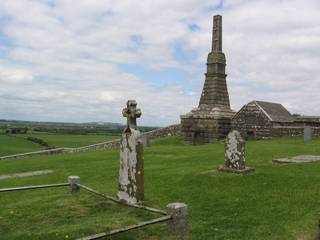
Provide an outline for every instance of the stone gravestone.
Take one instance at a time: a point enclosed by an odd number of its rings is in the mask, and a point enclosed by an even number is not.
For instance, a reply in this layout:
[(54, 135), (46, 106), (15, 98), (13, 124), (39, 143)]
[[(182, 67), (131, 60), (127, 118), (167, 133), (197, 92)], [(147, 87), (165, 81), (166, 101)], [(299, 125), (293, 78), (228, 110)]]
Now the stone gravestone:
[(307, 126), (305, 126), (304, 129), (304, 141), (310, 141), (312, 138), (312, 131), (311, 127)]
[(235, 130), (232, 130), (227, 136), (225, 144), (225, 161), (224, 165), (220, 166), (219, 169), (221, 171), (235, 173), (246, 173), (254, 171), (254, 168), (246, 167), (245, 164), (245, 141), (241, 136), (239, 132)]
[(122, 135), (120, 142), (120, 158), (119, 181), (119, 191), (117, 195), (118, 199), (127, 203), (132, 204), (141, 203), (144, 199), (144, 172), (143, 145), (140, 139), (140, 133), (137, 127), (136, 118), (139, 118), (141, 115), (141, 110), (136, 108), (137, 104), (136, 100), (127, 100), (127, 107), (123, 109), (123, 116), (127, 118), (127, 125)]

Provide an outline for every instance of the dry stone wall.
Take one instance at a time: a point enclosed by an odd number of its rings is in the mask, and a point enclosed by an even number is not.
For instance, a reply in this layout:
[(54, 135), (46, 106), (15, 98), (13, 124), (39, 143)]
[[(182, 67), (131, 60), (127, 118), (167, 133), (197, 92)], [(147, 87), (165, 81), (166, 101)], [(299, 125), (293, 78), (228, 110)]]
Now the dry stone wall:
[(147, 132), (141, 134), (142, 136), (146, 136), (150, 139), (154, 139), (166, 137), (173, 136), (180, 136), (180, 131), (181, 127), (180, 124), (174, 124), (176, 125), (171, 125), (167, 127), (157, 129)]
[(245, 139), (268, 139), (272, 138), (271, 133), (272, 123), (268, 120), (263, 112), (253, 103), (249, 103), (243, 108), (238, 112), (232, 120), (232, 129), (239, 131)]
[[(59, 148), (47, 150), (38, 151), (26, 153), (12, 155), (0, 157), (0, 160), (15, 159), (19, 158), (37, 156), (42, 155), (46, 155), (66, 153), (71, 153), (84, 152), (95, 151), (99, 149), (110, 149), (119, 147), (120, 143), (120, 139), (116, 139), (114, 140), (90, 145), (82, 147), (76, 148)], [(159, 138), (170, 136), (176, 136), (180, 135), (180, 124), (175, 124), (177, 125), (171, 125), (167, 127), (157, 129), (141, 134), (142, 135), (146, 136), (150, 139), (154, 139)]]
[[(301, 127), (291, 126), (286, 127), (284, 126), (278, 126), (272, 128), (271, 133), (272, 137), (294, 137), (303, 136), (304, 134), (304, 127), (300, 126)], [(311, 127), (312, 135), (315, 136), (320, 136), (320, 127)]]

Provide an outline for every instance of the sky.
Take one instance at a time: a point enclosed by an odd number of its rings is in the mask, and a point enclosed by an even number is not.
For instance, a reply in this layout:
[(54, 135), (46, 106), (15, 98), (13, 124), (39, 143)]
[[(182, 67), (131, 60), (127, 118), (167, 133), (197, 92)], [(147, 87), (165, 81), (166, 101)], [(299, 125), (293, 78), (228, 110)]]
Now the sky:
[(70, 122), (86, 122), (99, 121), (125, 123), (121, 113), (128, 99), (135, 99), (142, 112), (138, 125), (163, 126), (179, 123), (179, 116), (197, 107), (204, 82), (207, 55), (211, 49), (212, 23), (212, 16), (218, 14), (223, 15), (223, 49), (227, 61), (226, 74), (231, 106), (236, 111), (252, 100), (268, 101), (281, 103), (292, 113), (298, 113), (308, 115), (320, 115), (320, 0), (136, 0), (0, 0), (0, 119)]

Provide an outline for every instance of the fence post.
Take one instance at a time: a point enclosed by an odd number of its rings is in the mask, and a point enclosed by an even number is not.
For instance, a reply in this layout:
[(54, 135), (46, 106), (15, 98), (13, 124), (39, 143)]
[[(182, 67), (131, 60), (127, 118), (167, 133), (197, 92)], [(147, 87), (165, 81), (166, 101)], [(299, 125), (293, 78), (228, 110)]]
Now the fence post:
[(69, 176), (68, 178), (68, 182), (70, 185), (70, 191), (73, 192), (77, 192), (81, 189), (80, 188), (78, 184), (80, 184), (80, 177), (76, 176)]
[(167, 225), (169, 234), (172, 235), (183, 238), (187, 237), (189, 230), (188, 232), (187, 213), (187, 205), (183, 203), (171, 203), (167, 205), (167, 214), (171, 216), (172, 218), (168, 223)]

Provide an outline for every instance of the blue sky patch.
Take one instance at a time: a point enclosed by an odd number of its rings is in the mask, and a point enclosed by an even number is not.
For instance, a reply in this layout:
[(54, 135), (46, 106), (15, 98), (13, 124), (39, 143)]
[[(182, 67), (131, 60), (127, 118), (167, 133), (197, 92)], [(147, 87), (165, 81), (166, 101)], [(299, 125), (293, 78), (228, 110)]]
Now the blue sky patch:
[(119, 66), (121, 70), (129, 74), (131, 74), (147, 82), (153, 86), (161, 87), (169, 85), (175, 85), (182, 84), (190, 77), (183, 71), (178, 69), (170, 68), (162, 70), (157, 70), (151, 69), (145, 66), (137, 64), (120, 64)]
[(223, 9), (224, 5), (224, 4), (223, 0), (220, 0), (218, 4), (210, 6), (208, 10), (210, 12)]
[(188, 27), (191, 32), (195, 32), (200, 30), (200, 28), (197, 24), (191, 23), (193, 24), (188, 24)]
[(189, 64), (197, 57), (197, 53), (195, 50), (187, 49), (184, 47), (182, 43), (176, 43), (174, 47), (174, 56), (177, 61), (182, 64)]

